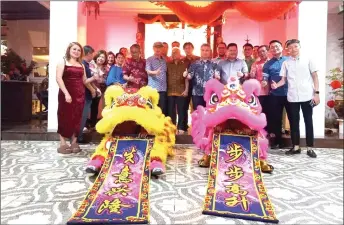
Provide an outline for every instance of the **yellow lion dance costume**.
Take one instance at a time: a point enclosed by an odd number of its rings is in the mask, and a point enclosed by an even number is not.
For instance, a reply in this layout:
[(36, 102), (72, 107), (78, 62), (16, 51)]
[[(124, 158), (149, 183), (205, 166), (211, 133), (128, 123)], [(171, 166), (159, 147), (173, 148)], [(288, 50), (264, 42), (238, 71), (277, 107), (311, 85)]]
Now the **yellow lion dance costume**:
[(98, 174), (107, 155), (110, 144), (115, 138), (120, 138), (120, 136), (127, 136), (138, 135), (145, 138), (148, 134), (154, 136), (154, 144), (151, 153), (151, 165), (150, 163), (151, 174), (156, 176), (164, 173), (166, 161), (168, 155), (173, 156), (173, 147), (175, 143), (175, 136), (176, 128), (171, 121), (170, 117), (165, 117), (158, 106), (159, 96), (158, 92), (154, 89), (147, 86), (140, 89), (123, 88), (117, 84), (106, 89), (105, 96), (105, 107), (102, 112), (102, 119), (97, 123), (96, 128), (97, 132), (105, 135), (101, 142), (97, 147), (88, 164), (86, 170), (87, 173)]

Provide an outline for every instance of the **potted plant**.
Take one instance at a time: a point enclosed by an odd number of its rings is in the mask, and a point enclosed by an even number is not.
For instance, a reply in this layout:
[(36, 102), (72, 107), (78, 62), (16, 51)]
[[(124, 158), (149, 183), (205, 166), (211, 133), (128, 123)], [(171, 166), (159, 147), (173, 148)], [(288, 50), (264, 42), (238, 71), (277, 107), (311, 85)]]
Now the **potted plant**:
[[(11, 49), (7, 49), (4, 54), (1, 54), (1, 75), (2, 79), (1, 90), (1, 105), (4, 107), (1, 107), (1, 117), (2, 121), (15, 122), (26, 122), (31, 120), (32, 114), (32, 83), (26, 81), (29, 75), (30, 75), (36, 64), (33, 60), (28, 66), (25, 60), (23, 59), (16, 53)], [(10, 82), (12, 81), (18, 81), (16, 82)]]
[(8, 76), (10, 80), (23, 81), (27, 81), (27, 77), (31, 74), (32, 70), (35, 68), (36, 64), (34, 61), (31, 61), (29, 65), (27, 65), (26, 60), (21, 58), (14, 50), (10, 49), (6, 49), (4, 54), (1, 55), (1, 69), (2, 73), (8, 75)]
[(329, 75), (327, 75), (327, 79), (329, 82), (328, 84), (330, 89), (329, 93), (329, 97), (326, 103), (326, 114), (327, 112), (326, 121), (326, 127), (330, 128), (334, 128), (338, 127), (338, 119), (342, 120), (344, 116), (344, 106), (343, 75), (344, 75), (342, 70), (341, 69), (337, 67), (338, 68), (334, 68), (329, 71)]

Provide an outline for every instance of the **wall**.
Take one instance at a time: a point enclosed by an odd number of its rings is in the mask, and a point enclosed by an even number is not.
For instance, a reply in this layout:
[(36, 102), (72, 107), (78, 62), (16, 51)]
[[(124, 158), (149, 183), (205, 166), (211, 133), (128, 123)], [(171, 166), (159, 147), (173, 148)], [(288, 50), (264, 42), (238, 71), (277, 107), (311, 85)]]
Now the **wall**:
[(343, 50), (340, 46), (340, 42), (341, 41), (337, 40), (343, 37), (343, 15), (333, 14), (328, 14), (327, 38), (327, 61), (326, 59), (327, 67), (327, 71), (328, 71), (333, 68), (340, 67), (342, 70), (343, 66)]
[[(31, 62), (32, 56), (33, 47), (49, 47), (49, 20), (17, 20), (15, 21), (7, 21), (8, 28), (9, 28), (7, 37), (8, 41), (8, 47), (13, 49), (16, 52), (28, 62)], [(31, 31), (31, 36), (29, 35)]]
[(130, 12), (124, 13), (115, 13), (101, 12), (101, 15), (96, 19), (92, 16), (87, 17), (87, 44), (92, 46), (96, 50), (103, 49), (109, 51), (118, 52), (121, 47), (129, 47), (136, 42), (137, 24), (135, 20), (137, 13)]
[[(200, 55), (200, 51), (201, 45), (207, 42), (207, 38), (205, 33), (206, 26), (201, 27), (197, 29), (195, 29), (185, 26), (184, 30), (180, 27), (181, 28), (172, 29), (168, 30), (163, 27), (160, 22), (152, 24), (145, 24), (145, 52), (146, 58), (154, 54), (153, 47), (154, 42), (158, 41), (165, 42), (169, 43), (168, 55), (170, 56), (172, 54), (172, 50), (171, 46), (173, 41), (178, 41), (182, 47), (185, 42), (192, 42), (195, 48), (193, 53), (196, 55)], [(184, 51), (181, 52), (184, 54)]]
[[(244, 45), (246, 43), (245, 39), (246, 39), (248, 35), (249, 43), (256, 45), (268, 44), (271, 40), (275, 39), (279, 40), (283, 43), (289, 38), (297, 38), (297, 31), (298, 17), (286, 20), (281, 20), (277, 19), (266, 22), (257, 22), (241, 16), (239, 12), (229, 11), (226, 15), (226, 22), (223, 26), (222, 32), (224, 40), (227, 44), (231, 42), (237, 43), (239, 47)], [(239, 58), (243, 57), (242, 51), (239, 51)]]
[[(258, 45), (262, 43), (261, 36), (260, 27), (258, 22), (248, 19), (242, 16), (237, 12), (231, 12), (226, 13), (226, 23), (222, 27), (222, 35), (225, 43), (227, 44), (233, 42), (238, 44), (238, 48), (240, 49), (246, 42), (247, 36), (250, 41), (248, 41), (254, 45)], [(243, 58), (242, 51), (239, 50), (239, 54), (239, 58)]]
[[(340, 42), (338, 39), (343, 37), (343, 15), (339, 15), (336, 13), (328, 14), (327, 39), (326, 68), (326, 74), (329, 75), (329, 71), (334, 68), (338, 67), (343, 71), (343, 50), (340, 46)], [(337, 122), (336, 121), (338, 114), (334, 108), (330, 108), (326, 105), (325, 123), (327, 128), (332, 128), (336, 127)], [(326, 85), (326, 103), (331, 100), (335, 100), (336, 96), (331, 94), (332, 88), (328, 85)], [(329, 84), (332, 80), (326, 79), (326, 83)]]

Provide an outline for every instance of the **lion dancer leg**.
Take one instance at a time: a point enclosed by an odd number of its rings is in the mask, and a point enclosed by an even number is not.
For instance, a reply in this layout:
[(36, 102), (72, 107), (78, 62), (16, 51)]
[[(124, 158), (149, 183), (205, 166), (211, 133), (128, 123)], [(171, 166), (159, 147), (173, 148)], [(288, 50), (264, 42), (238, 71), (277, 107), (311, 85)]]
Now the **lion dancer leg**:
[(264, 173), (272, 173), (274, 169), (275, 168), (271, 165), (267, 163), (267, 153), (269, 146), (268, 140), (265, 136), (264, 134), (260, 134), (258, 139), (259, 149), (259, 154), (261, 170)]
[(91, 174), (95, 174), (99, 173), (104, 162), (108, 154), (108, 148), (111, 146), (106, 146), (108, 141), (109, 141), (109, 138), (105, 137), (104, 137), (100, 144), (97, 147), (95, 152), (92, 156), (90, 161), (88, 163), (86, 168), (86, 172)]
[(204, 151), (204, 154), (202, 158), (198, 161), (198, 165), (203, 168), (208, 168), (210, 167), (211, 153), (212, 147), (212, 143), (207, 143), (209, 144), (202, 145), (201, 149)]
[(175, 143), (175, 138), (176, 128), (173, 124), (170, 118), (171, 117), (165, 117), (165, 125), (164, 134), (155, 137), (154, 145), (150, 155), (151, 159), (150, 170), (151, 168), (151, 175), (156, 176), (160, 175), (165, 173), (166, 169), (166, 164), (167, 158), (168, 156), (172, 156), (174, 155), (173, 151), (173, 147)]
[(198, 166), (206, 168), (210, 167), (211, 153), (212, 139), (213, 131), (212, 129), (208, 130), (208, 137), (204, 139), (204, 135), (207, 131), (206, 127), (202, 121), (202, 119), (204, 115), (204, 108), (200, 107), (200, 108), (193, 112), (192, 115), (192, 123), (191, 134), (193, 138), (193, 140), (195, 144), (200, 150), (204, 151), (204, 154), (202, 158), (198, 161)]
[(151, 162), (150, 167), (151, 171), (151, 175), (156, 176), (164, 174), (166, 170), (166, 167), (165, 167), (167, 159), (168, 154), (168, 150), (162, 143), (156, 142), (158, 143), (154, 143), (153, 149), (152, 149), (150, 157), (151, 157)]

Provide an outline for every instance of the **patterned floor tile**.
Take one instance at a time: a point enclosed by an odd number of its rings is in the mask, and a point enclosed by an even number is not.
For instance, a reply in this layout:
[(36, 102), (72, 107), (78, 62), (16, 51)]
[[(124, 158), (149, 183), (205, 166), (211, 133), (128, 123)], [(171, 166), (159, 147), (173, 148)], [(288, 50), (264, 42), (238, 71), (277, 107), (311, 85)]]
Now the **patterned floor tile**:
[[(80, 203), (95, 178), (87, 176), (84, 171), (84, 167), (88, 159), (95, 149), (94, 145), (83, 145), (83, 152), (68, 156), (63, 156), (56, 153), (58, 142), (16, 141), (1, 141), (1, 224), (65, 224)], [(316, 149), (319, 158), (315, 159), (308, 158), (305, 153), (291, 157), (285, 156), (283, 150), (270, 150), (269, 161), (276, 167), (273, 175), (264, 174), (264, 182), (281, 224), (343, 224), (343, 151), (339, 149)], [(158, 179), (151, 178), (150, 199), (151, 224), (252, 224), (251, 221), (240, 220), (202, 215), (202, 207), (206, 188), (208, 169), (198, 167), (197, 161), (202, 157), (202, 153), (192, 145), (179, 145), (175, 147), (175, 156), (168, 160), (167, 173)]]

